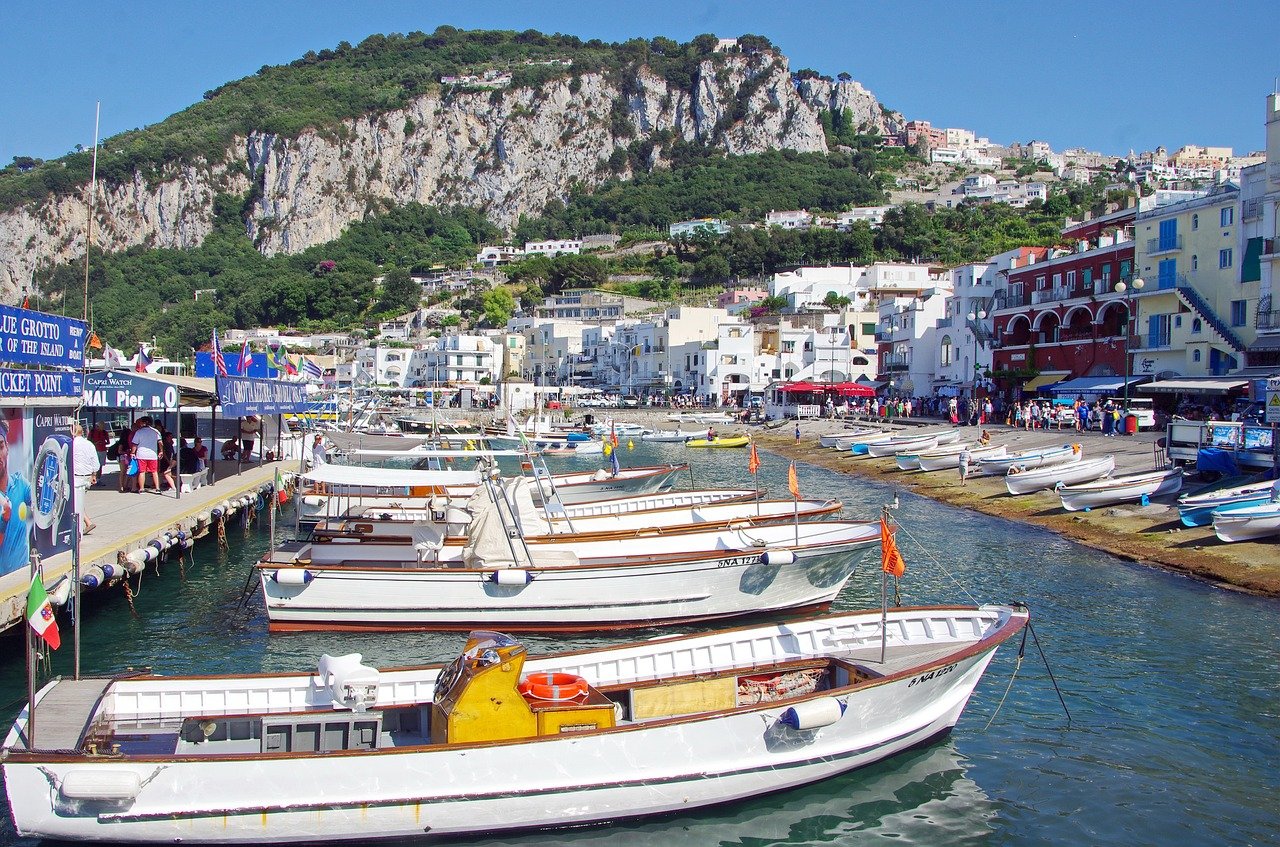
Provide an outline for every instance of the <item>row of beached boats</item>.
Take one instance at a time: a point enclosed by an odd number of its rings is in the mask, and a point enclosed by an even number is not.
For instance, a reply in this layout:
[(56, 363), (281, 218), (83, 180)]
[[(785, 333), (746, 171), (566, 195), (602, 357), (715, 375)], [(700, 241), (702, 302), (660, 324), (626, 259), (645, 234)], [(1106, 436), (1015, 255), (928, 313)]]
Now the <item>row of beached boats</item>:
[[(247, 844), (436, 837), (587, 825), (725, 803), (822, 780), (931, 741), (952, 729), (999, 645), (1023, 631), (1029, 615), (1021, 606), (929, 607), (796, 617), (802, 610), (825, 610), (869, 553), (894, 549), (889, 522), (839, 519), (835, 500), (763, 500), (755, 490), (675, 490), (683, 465), (553, 476), (530, 455), (531, 473), (504, 480), (485, 458), (474, 468), (453, 452), (415, 468), (318, 466), (304, 477), (299, 516), (315, 526), (309, 537), (280, 544), (256, 565), (271, 629), (463, 629), (471, 633), (448, 664), (376, 669), (358, 655), (320, 656), (313, 671), (230, 676), (161, 676), (134, 671), (109, 677), (58, 678), (45, 685), (15, 720), (0, 760), (14, 824), (20, 835), (56, 839), (151, 843)], [(789, 612), (784, 622), (698, 632), (561, 654), (532, 657), (510, 630), (604, 630)]]

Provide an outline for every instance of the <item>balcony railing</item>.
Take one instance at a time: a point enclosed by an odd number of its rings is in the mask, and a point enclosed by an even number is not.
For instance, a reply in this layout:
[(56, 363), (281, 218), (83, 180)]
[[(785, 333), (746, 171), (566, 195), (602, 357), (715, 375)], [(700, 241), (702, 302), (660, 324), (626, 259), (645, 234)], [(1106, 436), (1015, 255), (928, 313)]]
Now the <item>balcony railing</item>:
[(1280, 310), (1273, 310), (1263, 311), (1259, 310), (1256, 314), (1255, 323), (1255, 327), (1260, 330), (1267, 329), (1280, 329)]
[(1165, 349), (1172, 347), (1171, 337), (1168, 331), (1159, 332), (1141, 335), (1130, 336), (1129, 347), (1131, 351), (1140, 350)]
[(937, 320), (936, 327), (939, 328), (950, 328), (953, 324), (953, 317), (944, 317)]
[(880, 330), (875, 333), (875, 340), (878, 342), (888, 342), (892, 340), (892, 332), (885, 330)]
[(1183, 238), (1180, 234), (1171, 238), (1160, 238), (1148, 239), (1147, 244), (1147, 251), (1148, 255), (1156, 255), (1162, 253), (1177, 251), (1183, 249)]
[(905, 354), (889, 354), (884, 357), (883, 363), (883, 367), (886, 372), (891, 371), (904, 371), (909, 369), (910, 365), (910, 357)]
[(1035, 291), (1032, 295), (1032, 304), (1038, 304), (1061, 301), (1068, 299), (1072, 296), (1070, 289), (1059, 287)]

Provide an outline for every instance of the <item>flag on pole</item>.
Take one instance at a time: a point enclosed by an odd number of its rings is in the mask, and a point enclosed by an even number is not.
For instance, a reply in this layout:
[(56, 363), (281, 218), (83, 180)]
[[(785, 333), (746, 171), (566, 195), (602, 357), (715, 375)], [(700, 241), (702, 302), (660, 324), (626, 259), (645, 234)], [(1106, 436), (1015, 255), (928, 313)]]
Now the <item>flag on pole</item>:
[(25, 296), (22, 302), (21, 308), (27, 309), (29, 304), (29, 296)]
[(249, 342), (247, 339), (243, 343), (239, 363), (238, 371), (239, 375), (247, 375), (253, 360)]
[(788, 488), (793, 498), (797, 500), (801, 498), (796, 469), (794, 460), (790, 465), (788, 473)]
[(752, 441), (750, 445), (749, 461), (748, 464), (749, 472), (753, 475), (757, 473), (760, 467), (760, 461), (755, 443)]
[(215, 376), (229, 376), (225, 359), (220, 346), (216, 329), (215, 327), (212, 331), (212, 353), (215, 372)]
[(319, 365), (310, 357), (306, 357), (303, 361), (302, 371), (305, 376), (312, 379), (321, 379), (323, 376), (323, 372)]
[(620, 465), (618, 457), (618, 451), (616, 448), (609, 451), (611, 469), (612, 475), (617, 476), (620, 472)]
[(86, 344), (86, 349), (103, 349), (103, 343), (97, 333), (92, 330)]
[(611, 432), (611, 437), (610, 439), (613, 447), (616, 449), (619, 443), (618, 437), (616, 433), (616, 426), (613, 421), (610, 422)]
[(33, 578), (29, 591), (27, 605), (27, 615), (28, 621), (33, 630), (54, 650), (60, 648), (60, 634), (50, 601), (39, 575)]
[(143, 373), (147, 373), (147, 367), (151, 364), (153, 360), (144, 347), (140, 343), (135, 368), (136, 372)]
[(905, 572), (905, 562), (897, 547), (893, 533), (889, 529), (887, 522), (882, 515), (881, 520), (882, 565), (882, 571), (892, 575), (896, 578), (901, 578)]
[(289, 494), (286, 489), (284, 481), (279, 469), (277, 467), (275, 474), (274, 485), (278, 503), (281, 506), (288, 502), (289, 498)]
[(104, 355), (105, 368), (114, 370), (125, 366), (125, 361), (122, 352), (112, 347), (109, 344), (105, 346)]

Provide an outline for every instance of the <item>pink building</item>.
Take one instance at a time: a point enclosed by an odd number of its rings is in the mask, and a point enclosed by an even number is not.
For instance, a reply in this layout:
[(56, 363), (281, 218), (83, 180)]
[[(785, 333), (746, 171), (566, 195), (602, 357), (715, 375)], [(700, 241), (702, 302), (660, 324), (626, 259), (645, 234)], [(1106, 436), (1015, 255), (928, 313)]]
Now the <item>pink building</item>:
[(725, 291), (717, 297), (717, 307), (728, 310), (735, 306), (743, 306), (762, 301), (768, 296), (768, 291), (761, 288), (733, 288)]

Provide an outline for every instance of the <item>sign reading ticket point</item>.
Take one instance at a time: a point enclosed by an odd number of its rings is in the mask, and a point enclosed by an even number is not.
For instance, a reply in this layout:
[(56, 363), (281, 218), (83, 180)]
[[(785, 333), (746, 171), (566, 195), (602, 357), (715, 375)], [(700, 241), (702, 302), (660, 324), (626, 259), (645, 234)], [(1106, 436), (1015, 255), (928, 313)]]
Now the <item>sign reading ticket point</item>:
[(242, 417), (250, 415), (274, 415), (306, 411), (307, 403), (304, 384), (286, 382), (278, 380), (266, 380), (247, 377), (218, 377), (217, 379), (217, 391), (223, 415), (230, 417)]

